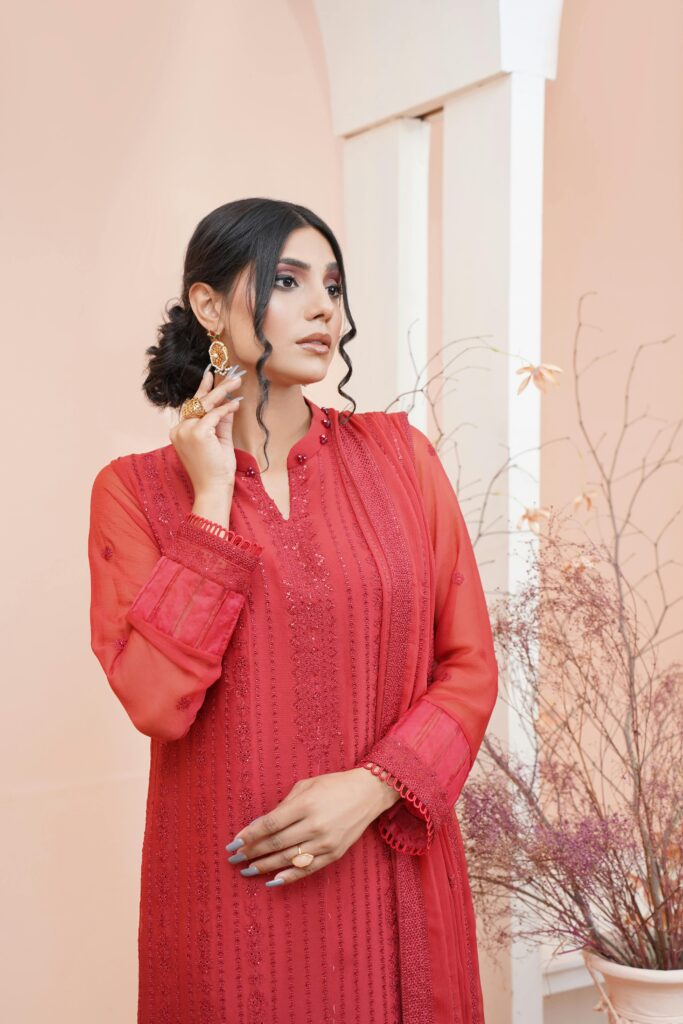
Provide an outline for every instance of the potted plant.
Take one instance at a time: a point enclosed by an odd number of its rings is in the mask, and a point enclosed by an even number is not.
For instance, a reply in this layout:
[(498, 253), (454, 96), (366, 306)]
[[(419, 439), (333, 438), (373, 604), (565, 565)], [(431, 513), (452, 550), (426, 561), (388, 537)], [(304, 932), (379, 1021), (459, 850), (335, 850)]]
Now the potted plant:
[[(497, 921), (488, 937), (507, 943), (512, 937), (550, 941), (563, 951), (580, 948), (602, 996), (602, 1006), (617, 1021), (683, 1023), (683, 804), (680, 793), (683, 776), (683, 664), (658, 665), (656, 639), (643, 637), (629, 607), (629, 590), (608, 577), (609, 557), (599, 546), (566, 540), (567, 519), (552, 513), (535, 562), (521, 591), (500, 601), (491, 619), (503, 671), (503, 699), (513, 702), (531, 756), (510, 753), (494, 735), (485, 736), (477, 767), (462, 793), (458, 809), (465, 839), (473, 896), (486, 922)], [(510, 925), (502, 913), (511, 894), (524, 912)]]

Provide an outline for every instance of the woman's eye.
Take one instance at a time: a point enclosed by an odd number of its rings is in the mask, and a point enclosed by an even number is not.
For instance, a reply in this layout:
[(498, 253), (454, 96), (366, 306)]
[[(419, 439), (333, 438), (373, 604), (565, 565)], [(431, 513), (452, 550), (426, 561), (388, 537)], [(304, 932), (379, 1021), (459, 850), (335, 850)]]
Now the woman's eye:
[[(296, 284), (296, 279), (290, 275), (278, 275), (275, 279), (276, 284), (287, 281)], [(337, 290), (333, 293), (333, 297), (337, 298), (341, 296), (342, 292), (342, 288), (341, 285), (335, 283), (327, 287)], [(286, 287), (282, 290), (293, 290), (289, 287)]]

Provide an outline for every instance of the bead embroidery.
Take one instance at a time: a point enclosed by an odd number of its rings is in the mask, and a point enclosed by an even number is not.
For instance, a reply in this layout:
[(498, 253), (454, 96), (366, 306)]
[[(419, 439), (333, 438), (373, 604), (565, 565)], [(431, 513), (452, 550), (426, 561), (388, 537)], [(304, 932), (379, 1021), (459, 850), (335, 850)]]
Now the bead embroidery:
[[(469, 1011), (471, 1024), (483, 1024), (483, 1009), (479, 984), (478, 962), (475, 939), (472, 934), (476, 929), (469, 885), (467, 878), (463, 876), (461, 865), (465, 864), (465, 856), (456, 815), (449, 812), (445, 822), (445, 827), (449, 837), (449, 847), (456, 874), (448, 876), (459, 898), (459, 917), (463, 924), (465, 953), (467, 961), (465, 975), (469, 988), (468, 994), (462, 993), (460, 1004), (462, 1012)], [(412, 458), (413, 466), (417, 466), (413, 433), (406, 415), (401, 413), (399, 420), (408, 442)], [(429, 659), (435, 669), (434, 678), (446, 678), (450, 673), (442, 666), (437, 666), (433, 659), (434, 637), (431, 630), (429, 647), (430, 655)], [(436, 448), (429, 443), (428, 447), (429, 455), (437, 456)], [(399, 892), (402, 884), (399, 879)]]
[(338, 687), (332, 678), (328, 684), (326, 677), (335, 675), (334, 653), (337, 643), (334, 612), (335, 600), (325, 558), (316, 545), (317, 524), (311, 515), (309, 474), (316, 469), (305, 458), (299, 465), (290, 467), (290, 516), (285, 520), (268, 494), (258, 481), (245, 492), (273, 535), (273, 549), (277, 554), (277, 576), (279, 588), (286, 599), (290, 631), (290, 662), (295, 682), (293, 700), (297, 733), (313, 774), (322, 770), (319, 763), (327, 757), (332, 740), (341, 736), (336, 695)]
[[(384, 479), (383, 468), (373, 455), (374, 445), (370, 447), (355, 429), (338, 433), (337, 448), (348, 465), (352, 479), (365, 484), (358, 493), (370, 519), (381, 524), (380, 548), (389, 578), (392, 613), (387, 641), (382, 712), (376, 728), (384, 733), (399, 716), (401, 692), (406, 662), (411, 660), (404, 648), (408, 636), (411, 617), (418, 615), (419, 621), (426, 621), (429, 604), (428, 552), (411, 550), (403, 522), (399, 521), (397, 511)], [(397, 861), (397, 880), (402, 977), (403, 1011), (407, 1018), (425, 1024), (433, 1019), (426, 914), (416, 856)], [(385, 441), (392, 441), (397, 427), (408, 437), (409, 424), (405, 413), (387, 415), (366, 413), (368, 426), (372, 425), (373, 440), (382, 448)], [(425, 664), (422, 631), (420, 631), (421, 662)], [(390, 462), (398, 461), (393, 453), (386, 458)], [(386, 823), (389, 813), (379, 815)], [(381, 832), (383, 823), (377, 820)]]
[[(478, 978), (478, 955), (476, 949), (476, 925), (469, 884), (462, 874), (461, 864), (466, 863), (462, 837), (457, 819), (454, 814), (446, 824), (453, 850), (456, 875), (455, 886), (459, 900), (459, 912), (464, 928), (467, 965), (467, 977), (469, 985), (470, 1005), (472, 1024), (484, 1024)], [(474, 926), (475, 933), (473, 936), (470, 926), (470, 921)]]
[[(384, 859), (385, 875), (387, 883), (384, 894), (386, 909), (385, 923), (390, 937), (389, 949), (400, 950), (400, 943), (398, 923), (397, 887), (394, 860), (395, 855), (387, 844), (382, 843), (382, 855)], [(391, 1024), (400, 1024), (403, 1019), (401, 1007), (400, 974), (400, 957), (397, 957), (397, 976), (398, 984), (396, 990), (392, 989), (390, 993), (390, 1004), (387, 1008), (387, 1017)]]
[(325, 677), (334, 672), (334, 652), (336, 648), (334, 609), (335, 603), (325, 558), (317, 548), (315, 540), (317, 526), (310, 513), (308, 478), (310, 466), (306, 462), (290, 469), (290, 517), (285, 521), (265, 490), (257, 484), (247, 492), (273, 534), (273, 546), (278, 555), (279, 584), (285, 596), (289, 615), (290, 638), (289, 649), (295, 684), (294, 700), (298, 737), (311, 764), (315, 765), (327, 752), (333, 738), (341, 735), (336, 696), (337, 685), (327, 685)]
[[(253, 820), (259, 812), (253, 781), (252, 749), (253, 741), (251, 725), (253, 712), (251, 701), (252, 686), (250, 657), (245, 633), (247, 629), (245, 620), (240, 620), (231, 641), (233, 659), (229, 682), (234, 704), (226, 705), (224, 728), (227, 734), (230, 728), (230, 718), (235, 715), (236, 761), (229, 791), (229, 808), (230, 818), (241, 825)], [(245, 886), (238, 905), (252, 948), (244, 950), (245, 959), (240, 965), (241, 947), (236, 962), (238, 979), (243, 973), (248, 977), (246, 1014), (239, 1012), (239, 1021), (254, 1024), (269, 1017), (264, 993), (265, 983), (261, 970), (262, 960), (259, 954), (265, 940), (262, 931), (260, 901), (255, 884)], [(227, 870), (235, 870), (227, 864)]]

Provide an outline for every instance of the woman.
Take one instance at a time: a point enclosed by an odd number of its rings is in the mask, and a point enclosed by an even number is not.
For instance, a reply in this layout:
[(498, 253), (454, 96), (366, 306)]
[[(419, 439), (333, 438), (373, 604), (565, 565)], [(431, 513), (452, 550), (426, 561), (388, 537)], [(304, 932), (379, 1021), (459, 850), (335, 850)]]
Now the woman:
[[(281, 1024), (288, 1022), (440, 1024), (483, 1021), (473, 910), (454, 805), (474, 761), (496, 699), (497, 671), (486, 604), (471, 544), (455, 494), (431, 443), (402, 413), (341, 413), (303, 397), (302, 387), (324, 378), (337, 346), (350, 372), (345, 346), (356, 333), (347, 302), (342, 254), (330, 228), (304, 206), (261, 198), (227, 203), (200, 221), (186, 251), (183, 290), (152, 348), (144, 391), (153, 404), (181, 409), (167, 446), (117, 458), (101, 469), (92, 485), (90, 539), (92, 648), (134, 726), (152, 740), (141, 884), (138, 1022)], [(344, 313), (352, 327), (341, 335)]]

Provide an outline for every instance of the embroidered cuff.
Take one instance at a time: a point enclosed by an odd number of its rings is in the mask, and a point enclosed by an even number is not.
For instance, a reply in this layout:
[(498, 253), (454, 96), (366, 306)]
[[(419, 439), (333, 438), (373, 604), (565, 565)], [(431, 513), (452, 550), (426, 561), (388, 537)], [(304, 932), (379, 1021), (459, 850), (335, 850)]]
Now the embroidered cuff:
[(384, 767), (371, 761), (364, 761), (359, 766), (366, 768), (402, 795), (402, 800), (398, 801), (379, 816), (377, 825), (383, 838), (394, 850), (418, 855), (426, 853), (431, 844), (434, 830), (433, 823), (427, 807), (411, 789), (390, 773), (382, 774), (387, 771)]
[(164, 554), (223, 587), (244, 593), (248, 590), (252, 573), (258, 564), (263, 549), (262, 545), (218, 524), (189, 512), (179, 526), (170, 544)]
[(407, 711), (373, 747), (359, 765), (377, 765), (377, 770), (371, 769), (377, 776), (384, 768), (389, 774), (387, 780), (404, 798), (379, 816), (378, 821), (381, 835), (394, 849), (411, 854), (425, 854), (430, 847), (435, 833), (452, 812), (471, 767), (471, 756), (468, 742), (458, 722), (436, 705), (423, 697)]

